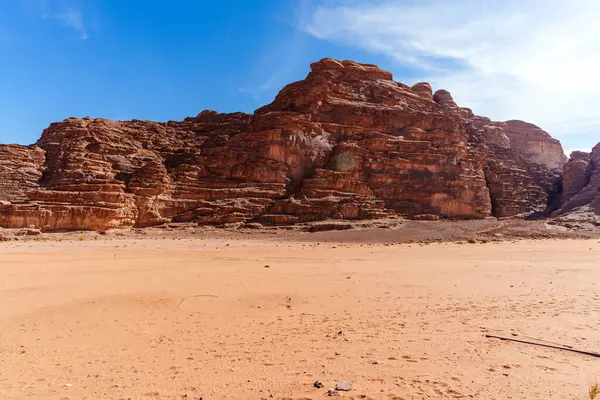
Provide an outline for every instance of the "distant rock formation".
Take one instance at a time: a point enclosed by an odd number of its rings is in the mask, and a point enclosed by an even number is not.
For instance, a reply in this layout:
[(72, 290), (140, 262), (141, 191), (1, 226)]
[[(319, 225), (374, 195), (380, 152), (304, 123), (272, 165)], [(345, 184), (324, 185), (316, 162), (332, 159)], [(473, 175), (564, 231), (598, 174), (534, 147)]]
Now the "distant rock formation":
[(567, 161), (567, 157), (564, 155), (562, 147), (559, 141), (552, 138), (549, 134), (538, 127), (532, 124), (521, 121), (512, 120), (505, 122), (504, 129), (504, 134), (510, 139), (511, 147), (525, 158), (535, 163), (544, 165), (550, 169), (555, 170), (562, 171), (564, 165)]
[(592, 149), (591, 153), (576, 151), (572, 153), (569, 160), (564, 167), (563, 182), (563, 193), (560, 204), (560, 208), (553, 214), (559, 217), (564, 222), (568, 222), (600, 226), (600, 142)]
[(394, 214), (410, 217), (474, 218), (545, 215), (552, 210), (560, 194), (561, 174), (565, 158), (560, 143), (534, 125), (518, 121), (494, 122), (457, 106), (449, 92), (440, 89), (433, 94), (430, 84), (420, 82), (412, 87), (394, 81), (390, 73), (370, 64), (324, 59), (313, 64), (306, 79), (287, 85), (270, 104), (250, 114), (206, 111), (180, 122), (112, 121), (101, 119), (70, 119), (49, 125), (35, 146), (0, 146), (0, 226), (12, 228), (33, 227), (46, 231), (150, 226), (172, 221), (195, 221), (200, 224), (257, 223), (283, 225), (330, 219), (345, 220), (372, 219)]

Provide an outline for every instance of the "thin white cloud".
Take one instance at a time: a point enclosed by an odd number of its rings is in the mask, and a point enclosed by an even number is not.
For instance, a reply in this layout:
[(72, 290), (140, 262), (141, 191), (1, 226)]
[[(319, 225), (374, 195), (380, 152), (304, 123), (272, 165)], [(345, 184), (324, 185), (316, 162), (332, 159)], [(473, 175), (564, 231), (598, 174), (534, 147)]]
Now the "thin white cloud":
[(23, 7), (31, 12), (37, 14), (40, 18), (50, 20), (56, 21), (62, 26), (73, 30), (77, 32), (81, 40), (85, 40), (90, 37), (86, 26), (82, 8), (87, 3), (76, 0), (21, 0)]
[(291, 32), (288, 37), (275, 38), (271, 40), (259, 56), (255, 69), (257, 70), (251, 84), (236, 88), (238, 92), (250, 95), (258, 104), (272, 99), (273, 91), (277, 92), (290, 82), (307, 46), (307, 35), (297, 22), (306, 19), (310, 14), (313, 0), (299, 0), (293, 10), (294, 20), (288, 20), (284, 17), (278, 16), (278, 23), (287, 25)]
[(79, 33), (82, 40), (86, 40), (89, 36), (86, 29), (81, 12), (78, 10), (70, 7), (65, 9), (54, 15), (54, 18), (58, 19), (64, 26), (75, 30)]
[(500, 120), (523, 119), (536, 123), (564, 141), (577, 135), (577, 142), (587, 141), (589, 146), (600, 140), (600, 50), (600, 26), (597, 21), (600, 11), (600, 0), (485, 0), (358, 1), (352, 0), (317, 6), (303, 24), (303, 29), (315, 37), (389, 56), (420, 73), (421, 79), (430, 81), (435, 87), (450, 90), (459, 105), (473, 108), (476, 113)]

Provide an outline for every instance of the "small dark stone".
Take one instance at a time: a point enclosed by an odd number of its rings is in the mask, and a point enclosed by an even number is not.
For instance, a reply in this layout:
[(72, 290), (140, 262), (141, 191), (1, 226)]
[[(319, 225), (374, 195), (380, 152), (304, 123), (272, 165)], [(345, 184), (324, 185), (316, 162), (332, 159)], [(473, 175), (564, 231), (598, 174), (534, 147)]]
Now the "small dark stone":
[(316, 380), (318, 381), (315, 381), (313, 385), (314, 387), (319, 389), (323, 387), (323, 385), (320, 381)]

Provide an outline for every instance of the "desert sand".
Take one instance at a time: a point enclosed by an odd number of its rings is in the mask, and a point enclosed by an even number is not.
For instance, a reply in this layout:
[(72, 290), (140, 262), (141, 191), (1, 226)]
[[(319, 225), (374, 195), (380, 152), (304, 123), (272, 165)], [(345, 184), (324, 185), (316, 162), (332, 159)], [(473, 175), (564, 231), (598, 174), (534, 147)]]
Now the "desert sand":
[[(324, 241), (324, 236), (280, 239), (277, 235), (270, 237), (194, 237), (162, 239), (105, 237), (42, 241), (0, 242), (0, 399), (320, 399), (342, 379), (351, 383), (352, 391), (339, 393), (347, 399), (586, 399), (589, 383), (600, 378), (600, 358), (546, 348), (485, 338), (486, 333), (526, 339), (535, 338), (600, 352), (600, 244), (598, 239), (504, 241), (500, 242), (412, 244)], [(319, 390), (312, 385), (317, 379), (325, 386)]]

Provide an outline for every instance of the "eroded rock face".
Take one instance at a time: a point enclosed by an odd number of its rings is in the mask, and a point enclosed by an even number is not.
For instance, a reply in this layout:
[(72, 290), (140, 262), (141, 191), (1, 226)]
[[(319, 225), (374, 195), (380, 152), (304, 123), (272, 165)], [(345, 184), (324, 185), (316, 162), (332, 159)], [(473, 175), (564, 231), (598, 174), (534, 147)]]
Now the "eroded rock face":
[(563, 174), (563, 191), (561, 199), (561, 206), (563, 206), (582, 191), (590, 182), (593, 169), (591, 154), (589, 153), (579, 151), (575, 151), (570, 156), (569, 161), (565, 164)]
[(535, 163), (544, 165), (548, 168), (554, 170), (562, 171), (563, 167), (567, 160), (559, 141), (553, 138), (545, 131), (533, 124), (517, 120), (505, 121), (504, 134), (511, 140), (511, 147), (528, 160)]
[(432, 88), (430, 84), (426, 82), (421, 82), (412, 86), (411, 88), (413, 92), (422, 97), (429, 100), (434, 100), (433, 95)]
[(565, 165), (563, 179), (563, 194), (561, 200), (561, 206), (554, 214), (564, 221), (580, 223), (586, 223), (600, 226), (600, 142), (592, 149), (591, 153), (581, 152), (577, 151), (572, 153), (569, 160)]
[[(440, 90), (433, 97), (447, 112), (459, 115), (470, 136), (470, 145), (485, 158), (484, 169), (486, 183), (489, 193), (493, 216), (500, 217), (529, 216), (546, 217), (556, 208), (561, 189), (561, 170), (550, 167), (528, 152), (523, 150), (522, 143), (517, 140), (510, 140), (509, 133), (514, 137), (515, 133), (508, 130), (509, 123), (493, 121), (487, 118), (474, 115), (470, 109), (457, 107), (448, 91)], [(564, 156), (560, 142), (555, 150), (552, 146), (558, 142), (543, 132), (547, 136), (539, 135), (540, 128), (532, 124), (525, 124), (521, 127), (524, 137), (536, 136), (543, 146), (550, 147), (556, 152), (555, 156)]]
[(0, 145), (0, 202), (22, 202), (27, 200), (27, 191), (36, 188), (44, 170), (45, 152), (40, 148), (36, 146)]
[(394, 81), (391, 74), (373, 65), (327, 59), (312, 64), (307, 79), (287, 85), (272, 103), (250, 115), (241, 113), (221, 114), (208, 110), (181, 122), (111, 121), (100, 119), (69, 119), (46, 128), (36, 146), (0, 146), (0, 201), (0, 227), (36, 227), (47, 231), (65, 229), (104, 229), (116, 227), (149, 226), (171, 221), (196, 221), (201, 224), (248, 223), (283, 225), (330, 219), (345, 220), (378, 218), (394, 213), (410, 217), (426, 215), (448, 218), (480, 218), (541, 212), (547, 209), (560, 174), (554, 172), (562, 154), (561, 145), (535, 126), (495, 122), (474, 115), (470, 110), (458, 107), (449, 92), (439, 89), (434, 95), (429, 84), (420, 83), (410, 87)]

